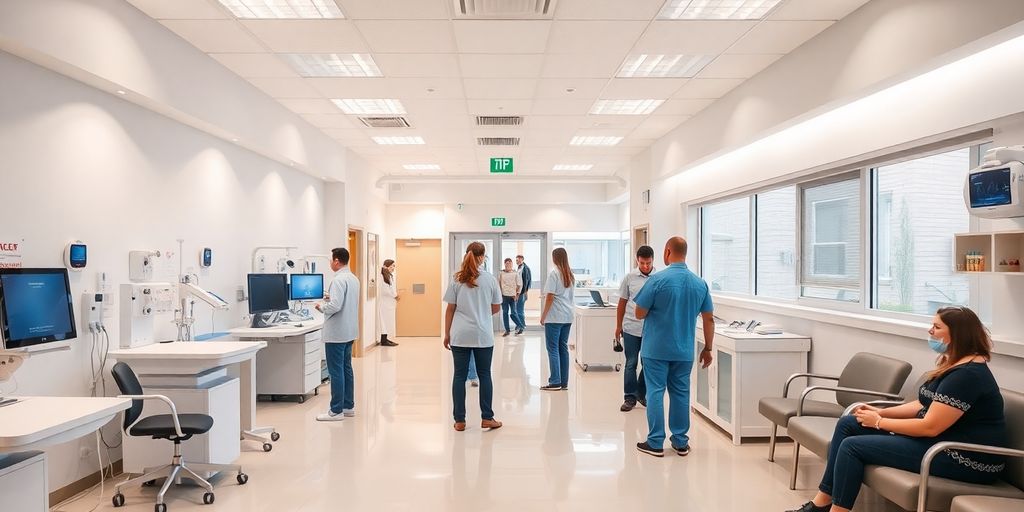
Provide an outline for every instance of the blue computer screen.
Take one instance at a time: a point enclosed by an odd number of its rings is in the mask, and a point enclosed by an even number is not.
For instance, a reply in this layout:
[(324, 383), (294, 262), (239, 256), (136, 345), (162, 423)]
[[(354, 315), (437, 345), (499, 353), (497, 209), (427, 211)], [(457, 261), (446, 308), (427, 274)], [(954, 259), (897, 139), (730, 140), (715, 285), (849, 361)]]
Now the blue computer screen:
[(1006, 168), (974, 173), (969, 176), (970, 198), (970, 204), (972, 208), (978, 208), (1012, 204), (1011, 189), (1011, 170)]
[(290, 290), (291, 300), (315, 300), (323, 298), (324, 292), (324, 283), (322, 274), (292, 274)]
[(2, 310), (5, 345), (10, 349), (41, 343), (68, 339), (76, 337), (69, 284), (66, 269), (6, 269), (0, 276), (0, 284), (3, 306)]

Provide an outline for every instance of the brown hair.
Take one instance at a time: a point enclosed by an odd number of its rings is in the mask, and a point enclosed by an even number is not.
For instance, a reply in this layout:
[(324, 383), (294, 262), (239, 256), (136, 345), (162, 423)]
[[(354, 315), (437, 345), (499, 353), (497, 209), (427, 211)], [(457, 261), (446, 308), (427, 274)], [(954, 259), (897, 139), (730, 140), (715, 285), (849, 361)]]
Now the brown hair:
[(387, 268), (396, 263), (391, 259), (386, 259), (383, 263), (381, 272), (383, 280), (386, 284), (391, 285), (392, 281), (393, 273)]
[(455, 280), (460, 283), (466, 284), (469, 288), (473, 288), (477, 287), (476, 281), (480, 274), (478, 258), (482, 257), (485, 253), (485, 246), (480, 242), (473, 242), (468, 245), (460, 270), (455, 275)]
[(925, 375), (928, 380), (934, 379), (944, 374), (963, 358), (974, 355), (981, 356), (987, 361), (991, 360), (992, 343), (988, 332), (977, 315), (969, 308), (957, 306), (939, 308), (937, 314), (941, 320), (949, 329), (949, 343), (946, 352), (940, 355), (937, 360), (937, 367)]
[(574, 275), (569, 265), (567, 253), (564, 248), (559, 247), (552, 252), (553, 262), (561, 274), (563, 285), (567, 288), (572, 288), (575, 281)]

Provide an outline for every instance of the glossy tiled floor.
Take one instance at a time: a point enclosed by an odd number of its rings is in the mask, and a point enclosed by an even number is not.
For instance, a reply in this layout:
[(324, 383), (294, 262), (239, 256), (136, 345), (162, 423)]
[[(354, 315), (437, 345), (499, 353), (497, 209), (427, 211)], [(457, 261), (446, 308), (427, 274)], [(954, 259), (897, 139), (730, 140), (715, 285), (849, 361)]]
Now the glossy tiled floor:
[[(247, 486), (236, 486), (233, 476), (216, 482), (216, 504), (201, 506), (201, 490), (190, 486), (170, 493), (169, 511), (466, 511), (569, 511), (680, 510), (700, 512), (783, 511), (810, 498), (823, 465), (814, 456), (806, 456), (797, 492), (787, 490), (790, 444), (781, 445), (776, 464), (766, 461), (767, 445), (761, 442), (735, 447), (725, 436), (695, 415), (692, 433), (693, 452), (685, 458), (672, 455), (659, 459), (637, 453), (634, 446), (647, 432), (643, 408), (621, 414), (621, 374), (612, 372), (583, 372), (574, 366), (569, 392), (543, 393), (536, 388), (546, 380), (546, 357), (538, 335), (500, 340), (494, 356), (495, 410), (506, 427), (492, 432), (481, 432), (475, 391), (469, 393), (470, 429), (460, 434), (451, 430), (451, 359), (435, 339), (405, 339), (398, 348), (377, 348), (355, 363), (358, 416), (338, 423), (316, 423), (315, 415), (327, 409), (329, 388), (322, 385), (320, 395), (304, 402), (260, 402), (258, 423), (274, 425), (283, 436), (271, 453), (262, 453), (255, 444), (245, 446), (240, 461), (251, 478)], [(55, 508), (68, 511), (111, 510), (109, 486), (101, 498), (98, 490), (72, 504)], [(126, 492), (128, 504), (121, 511), (152, 511), (154, 489), (133, 488)], [(877, 497), (865, 496), (857, 510), (884, 510)]]

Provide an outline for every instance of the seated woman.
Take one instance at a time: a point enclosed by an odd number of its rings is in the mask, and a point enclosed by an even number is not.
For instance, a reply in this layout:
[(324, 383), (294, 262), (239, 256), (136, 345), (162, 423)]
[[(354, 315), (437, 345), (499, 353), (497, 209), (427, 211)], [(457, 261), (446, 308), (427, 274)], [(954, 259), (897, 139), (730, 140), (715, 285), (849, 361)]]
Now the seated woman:
[[(790, 512), (842, 512), (852, 509), (862, 484), (865, 465), (877, 465), (918, 472), (925, 453), (933, 445), (944, 440), (1001, 446), (1007, 443), (1003, 400), (998, 386), (987, 364), (990, 359), (991, 340), (975, 312), (963, 307), (944, 307), (936, 313), (930, 331), (929, 346), (938, 353), (937, 367), (926, 375), (927, 381), (920, 389), (917, 401), (886, 409), (862, 405), (854, 413), (839, 420), (830, 446), (826, 469), (817, 493), (813, 500)], [(972, 483), (993, 483), (1005, 466), (1001, 456), (949, 449), (935, 458), (930, 470), (932, 475)]]

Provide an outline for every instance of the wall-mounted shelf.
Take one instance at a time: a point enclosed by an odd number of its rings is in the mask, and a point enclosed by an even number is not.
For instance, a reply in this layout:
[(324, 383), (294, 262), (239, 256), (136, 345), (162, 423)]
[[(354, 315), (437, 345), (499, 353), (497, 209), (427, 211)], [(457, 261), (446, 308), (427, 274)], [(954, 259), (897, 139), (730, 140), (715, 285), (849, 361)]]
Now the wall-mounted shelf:
[[(1008, 231), (1006, 232), (980, 232), (955, 234), (952, 266), (956, 274), (979, 274), (1024, 275), (1021, 265), (1016, 267), (1000, 265), (1003, 261), (1015, 260), (1019, 261), (1024, 260), (1024, 231)], [(968, 253), (984, 255), (984, 270), (967, 271), (965, 266)]]

